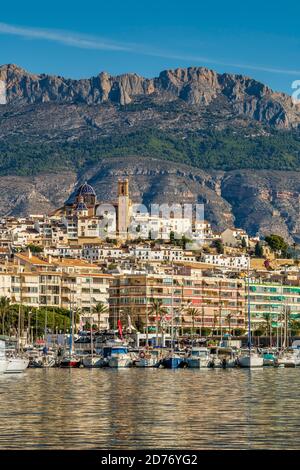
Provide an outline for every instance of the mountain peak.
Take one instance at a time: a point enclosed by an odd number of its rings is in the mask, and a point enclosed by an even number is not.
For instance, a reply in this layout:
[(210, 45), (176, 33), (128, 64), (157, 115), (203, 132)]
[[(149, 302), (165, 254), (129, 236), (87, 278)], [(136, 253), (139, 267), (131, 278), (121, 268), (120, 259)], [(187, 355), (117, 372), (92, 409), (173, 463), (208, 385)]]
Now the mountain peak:
[(129, 73), (113, 76), (106, 72), (101, 72), (95, 77), (77, 80), (44, 74), (32, 74), (15, 64), (8, 64), (0, 67), (0, 79), (5, 80), (7, 84), (7, 97), (8, 105), (35, 103), (64, 103), (96, 105), (106, 102), (119, 105), (127, 105), (140, 98), (152, 96), (154, 100), (161, 100), (165, 102), (180, 100), (190, 106), (194, 106), (205, 109), (213, 104), (220, 106), (229, 106), (236, 115), (243, 115), (248, 118), (279, 128), (287, 128), (298, 127), (300, 120), (300, 107), (294, 104), (290, 96), (280, 93), (275, 93), (266, 85), (246, 76), (226, 73), (220, 74), (206, 67), (195, 67), (168, 69), (161, 72), (158, 77), (147, 79), (135, 73)]

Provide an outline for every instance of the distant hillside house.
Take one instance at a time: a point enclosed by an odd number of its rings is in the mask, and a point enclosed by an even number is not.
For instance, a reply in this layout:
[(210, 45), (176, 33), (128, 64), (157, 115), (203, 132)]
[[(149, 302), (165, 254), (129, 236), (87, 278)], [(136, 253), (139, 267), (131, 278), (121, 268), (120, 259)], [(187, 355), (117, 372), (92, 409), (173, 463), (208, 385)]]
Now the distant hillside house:
[(249, 238), (248, 234), (242, 229), (228, 228), (222, 232), (221, 235), (221, 240), (223, 244), (228, 246), (235, 247), (241, 247), (244, 239), (248, 248), (249, 244)]

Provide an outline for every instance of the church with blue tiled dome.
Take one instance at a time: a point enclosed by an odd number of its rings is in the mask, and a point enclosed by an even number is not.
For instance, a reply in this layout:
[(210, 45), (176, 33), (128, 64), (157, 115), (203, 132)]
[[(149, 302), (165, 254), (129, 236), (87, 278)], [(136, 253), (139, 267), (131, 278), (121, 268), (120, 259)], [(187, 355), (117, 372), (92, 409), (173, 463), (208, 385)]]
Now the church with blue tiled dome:
[(92, 186), (86, 182), (79, 187), (76, 193), (75, 199), (76, 211), (90, 216), (94, 216), (97, 202), (96, 192)]
[(77, 225), (77, 236), (81, 238), (86, 237), (90, 238), (99, 236), (100, 230), (100, 224), (106, 216), (113, 221), (112, 226), (113, 227), (112, 234), (116, 232), (118, 237), (126, 239), (130, 216), (132, 202), (129, 196), (129, 190), (128, 179), (118, 180), (117, 200), (107, 203), (102, 203), (98, 202), (95, 190), (87, 181), (80, 185), (75, 192), (74, 196), (68, 200), (64, 206), (54, 211), (51, 215), (59, 216), (64, 218), (67, 225), (70, 224), (70, 236), (74, 237), (74, 224)]

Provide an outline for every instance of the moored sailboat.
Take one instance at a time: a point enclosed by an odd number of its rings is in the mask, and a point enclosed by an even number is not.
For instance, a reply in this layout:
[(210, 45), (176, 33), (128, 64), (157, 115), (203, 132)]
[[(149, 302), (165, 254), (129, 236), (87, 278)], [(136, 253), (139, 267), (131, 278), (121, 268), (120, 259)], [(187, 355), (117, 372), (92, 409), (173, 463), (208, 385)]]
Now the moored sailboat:
[(249, 264), (248, 267), (248, 283), (247, 281), (248, 301), (248, 349), (241, 354), (238, 358), (238, 366), (245, 368), (255, 368), (262, 367), (264, 362), (263, 357), (253, 350), (252, 345), (251, 319), (250, 298), (250, 283)]
[(72, 307), (70, 310), (70, 317), (71, 328), (69, 342), (69, 352), (63, 356), (63, 357), (60, 362), (59, 366), (62, 368), (76, 368), (80, 367), (81, 363), (81, 361), (79, 357), (74, 354), (74, 337), (73, 333), (74, 325), (74, 313)]

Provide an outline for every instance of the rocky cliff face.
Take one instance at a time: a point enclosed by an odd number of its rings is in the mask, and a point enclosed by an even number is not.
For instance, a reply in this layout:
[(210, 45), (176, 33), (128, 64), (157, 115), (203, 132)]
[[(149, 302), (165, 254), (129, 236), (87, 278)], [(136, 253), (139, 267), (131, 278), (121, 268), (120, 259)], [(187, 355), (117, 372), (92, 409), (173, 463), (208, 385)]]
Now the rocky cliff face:
[(282, 93), (275, 93), (268, 87), (250, 78), (241, 75), (225, 74), (220, 74), (203, 67), (193, 67), (184, 69), (168, 70), (161, 72), (158, 78), (147, 79), (135, 74), (126, 74), (115, 77), (103, 72), (97, 76), (87, 79), (74, 80), (56, 76), (31, 74), (12, 64), (0, 66), (0, 80), (6, 81), (8, 104), (13, 105), (38, 103), (77, 104), (98, 105), (104, 103), (112, 103), (122, 105), (127, 105), (135, 101), (139, 97), (150, 97), (155, 102), (160, 101), (169, 102), (179, 99), (188, 104), (199, 108), (204, 108), (215, 102), (229, 105), (236, 114), (281, 128), (297, 127), (300, 121), (300, 107), (294, 104), (289, 96)]

